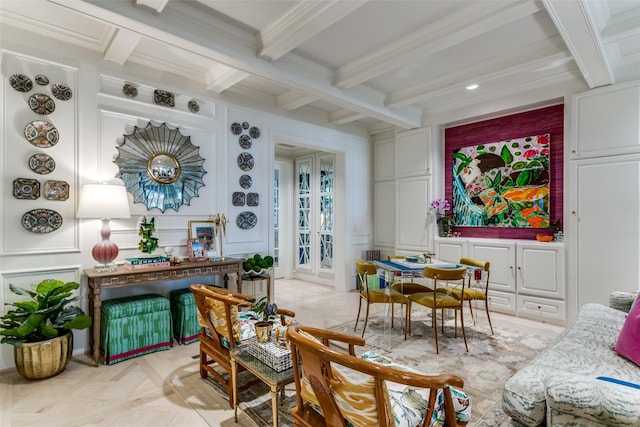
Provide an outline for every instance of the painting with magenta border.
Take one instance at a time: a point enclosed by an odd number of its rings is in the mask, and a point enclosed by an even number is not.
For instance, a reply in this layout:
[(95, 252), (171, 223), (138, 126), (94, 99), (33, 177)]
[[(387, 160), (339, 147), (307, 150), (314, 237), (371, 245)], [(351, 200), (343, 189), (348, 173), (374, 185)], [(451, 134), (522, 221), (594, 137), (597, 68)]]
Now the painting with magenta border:
[(550, 134), (544, 134), (497, 142), (468, 146), (453, 150), (453, 210), (458, 226), (532, 228), (548, 228), (550, 223), (549, 200), (549, 189)]

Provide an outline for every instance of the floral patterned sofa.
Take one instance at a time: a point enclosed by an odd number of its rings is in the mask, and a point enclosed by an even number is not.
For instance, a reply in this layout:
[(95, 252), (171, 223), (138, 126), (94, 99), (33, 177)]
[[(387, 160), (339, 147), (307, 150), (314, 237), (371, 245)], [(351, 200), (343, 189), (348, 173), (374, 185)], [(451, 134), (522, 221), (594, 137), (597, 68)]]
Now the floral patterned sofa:
[[(553, 343), (524, 368), (511, 377), (504, 386), (502, 404), (504, 410), (515, 422), (528, 426), (546, 425), (551, 426), (597, 426), (604, 425), (627, 426), (640, 426), (640, 366), (618, 355), (613, 349), (625, 320), (626, 312), (599, 304), (586, 304), (581, 309), (577, 317)], [(634, 294), (626, 294), (629, 301), (633, 302)], [(623, 293), (615, 293), (617, 302)]]

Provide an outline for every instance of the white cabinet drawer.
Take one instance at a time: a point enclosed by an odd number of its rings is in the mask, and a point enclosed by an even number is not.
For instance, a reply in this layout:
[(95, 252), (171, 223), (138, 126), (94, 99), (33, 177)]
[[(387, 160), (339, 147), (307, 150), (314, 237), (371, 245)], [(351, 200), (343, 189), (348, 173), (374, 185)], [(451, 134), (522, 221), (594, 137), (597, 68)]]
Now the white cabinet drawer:
[(516, 314), (516, 295), (511, 293), (497, 291), (493, 291), (489, 290), (489, 307), (490, 311), (492, 311), (509, 314)]
[(545, 321), (552, 323), (564, 325), (566, 321), (566, 305), (564, 301), (554, 300), (523, 295), (517, 295), (517, 311), (519, 317), (524, 317)]

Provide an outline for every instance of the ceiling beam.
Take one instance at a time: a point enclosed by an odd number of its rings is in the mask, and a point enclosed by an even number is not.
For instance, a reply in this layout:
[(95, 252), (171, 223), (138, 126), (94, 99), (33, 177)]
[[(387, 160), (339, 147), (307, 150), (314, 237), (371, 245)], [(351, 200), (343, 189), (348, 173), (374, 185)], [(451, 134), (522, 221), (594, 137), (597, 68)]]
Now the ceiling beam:
[(343, 109), (330, 113), (328, 118), (330, 123), (338, 125), (341, 125), (355, 121), (366, 117), (366, 115)]
[(600, 35), (596, 27), (587, 2), (583, 0), (541, 0), (572, 55), (589, 87), (594, 88), (615, 83), (611, 68), (607, 60)]
[(290, 91), (278, 96), (276, 100), (276, 104), (277, 108), (287, 111), (290, 111), (296, 109), (313, 102), (317, 100), (317, 98), (300, 92), (294, 91)]
[(220, 63), (206, 72), (207, 90), (220, 93), (237, 84), (248, 77), (249, 77), (249, 74), (221, 64)]
[(279, 18), (262, 29), (258, 35), (258, 55), (272, 61), (278, 59), (298, 46), (304, 43), (365, 4), (367, 0), (348, 1), (332, 0), (322, 1), (301, 1)]
[(542, 10), (541, 6), (533, 0), (503, 1), (497, 2), (472, 2), (471, 6), (459, 10), (435, 22), (430, 25), (407, 35), (341, 67), (335, 72), (334, 83), (339, 88), (352, 87), (403, 66), (423, 57), (429, 56), (513, 21), (517, 20)]
[(218, 21), (212, 16), (205, 16), (188, 2), (180, 2), (180, 9), (173, 8), (170, 1), (161, 15), (152, 14), (127, 2), (117, 1), (86, 0), (82, 1), (50, 0), (58, 5), (84, 14), (119, 28), (124, 27), (143, 36), (209, 59), (250, 74), (255, 75), (290, 89), (299, 91), (336, 105), (394, 125), (404, 129), (411, 129), (422, 125), (422, 112), (415, 107), (389, 108), (384, 105), (384, 94), (362, 85), (346, 90), (342, 90), (333, 86), (331, 81), (332, 71), (302, 58), (292, 53), (286, 55), (277, 61), (269, 62), (256, 56), (255, 36), (248, 32), (235, 29), (223, 21)]
[(156, 12), (161, 13), (169, 1), (170, 0), (136, 0), (136, 5), (143, 5), (155, 10)]
[(123, 65), (129, 57), (137, 45), (140, 41), (142, 37), (141, 35), (123, 28), (118, 28), (115, 33), (104, 53), (104, 60), (111, 61)]

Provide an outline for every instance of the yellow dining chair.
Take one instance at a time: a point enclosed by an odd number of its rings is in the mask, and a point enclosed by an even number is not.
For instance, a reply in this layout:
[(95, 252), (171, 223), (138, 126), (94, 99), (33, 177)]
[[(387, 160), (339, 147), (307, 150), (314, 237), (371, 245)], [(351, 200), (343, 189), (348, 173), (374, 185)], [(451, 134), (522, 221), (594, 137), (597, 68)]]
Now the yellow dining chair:
[[(405, 295), (409, 295), (414, 293), (425, 292), (429, 292), (433, 290), (428, 286), (410, 281), (398, 280), (394, 280), (394, 282), (391, 286), (391, 289), (395, 289)], [(389, 255), (387, 260), (391, 261), (401, 259), (405, 259), (405, 257), (401, 255)]]
[[(367, 262), (360, 258), (356, 264), (358, 276), (359, 290), (360, 296), (359, 301), (358, 312), (354, 329), (354, 333), (357, 328), (363, 300), (366, 302), (366, 309), (362, 337), (364, 337), (369, 315), (369, 305), (376, 303), (382, 303), (391, 304), (391, 327), (393, 327), (394, 309), (394, 303), (398, 303), (402, 305), (408, 306), (410, 302), (406, 296), (395, 290), (391, 289), (388, 290), (384, 289), (369, 289), (369, 276), (377, 274), (377, 269), (375, 265)], [(406, 340), (410, 319), (410, 311), (407, 306), (405, 320), (404, 334)]]
[(471, 314), (475, 325), (475, 318), (473, 314), (472, 301), (477, 300), (484, 301), (485, 309), (487, 317), (492, 335), (494, 334), (491, 321), (489, 307), (488, 293), (490, 270), (490, 262), (478, 260), (476, 259), (464, 257), (460, 259), (460, 264), (482, 270), (484, 278), (480, 286), (472, 287), (473, 272), (469, 275), (468, 284), (464, 290), (464, 294), (456, 287), (446, 287), (440, 290), (445, 290), (456, 296), (456, 298), (468, 301)]
[[(437, 310), (441, 310), (441, 324), (442, 332), (444, 335), (444, 309), (450, 309), (455, 310), (454, 327), (454, 335), (457, 339), (457, 313), (460, 312), (460, 321), (466, 350), (468, 353), (468, 348), (464, 326), (463, 303), (463, 299), (459, 299), (450, 292), (445, 290), (438, 289), (438, 284), (447, 285), (447, 288), (458, 288), (462, 297), (464, 297), (465, 290), (464, 288), (467, 269), (464, 266), (456, 268), (441, 268), (426, 266), (424, 269), (424, 277), (433, 280), (433, 290), (430, 292), (418, 293), (407, 296), (412, 303), (417, 303), (431, 309), (432, 313), (432, 323), (434, 330), (437, 355), (439, 352), (437, 326)], [(455, 282), (459, 283), (456, 287), (450, 285)]]

